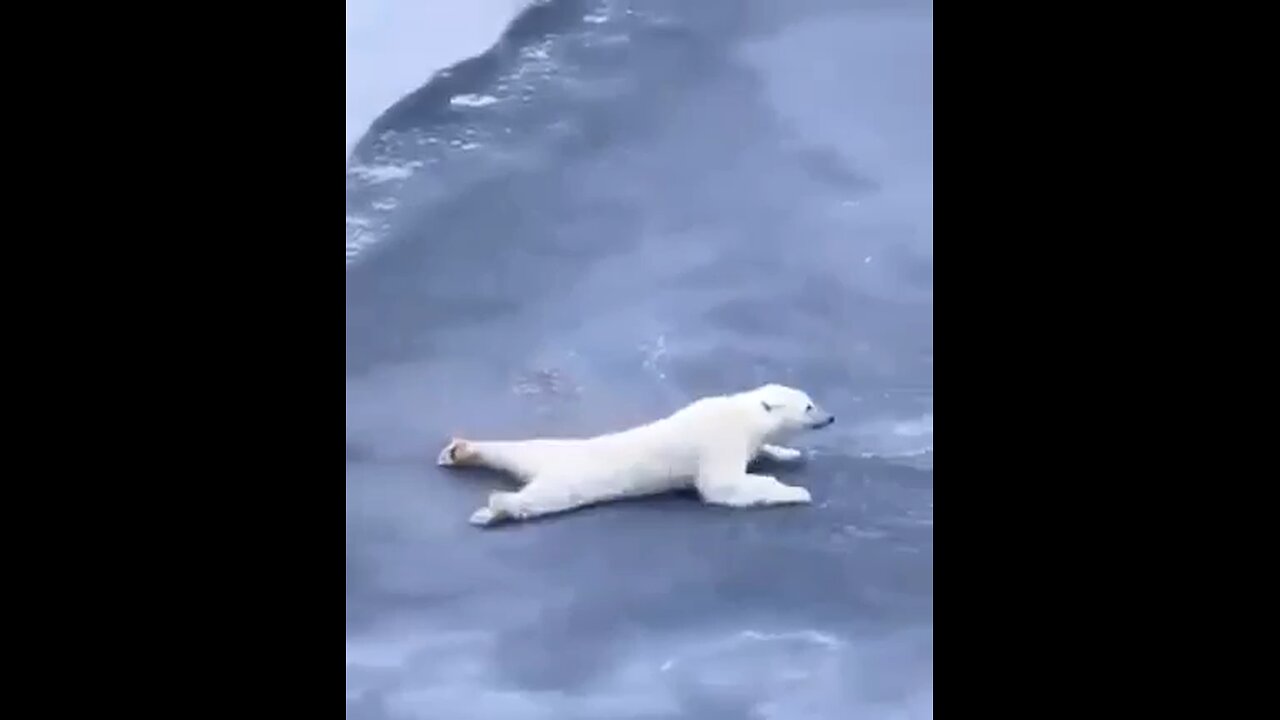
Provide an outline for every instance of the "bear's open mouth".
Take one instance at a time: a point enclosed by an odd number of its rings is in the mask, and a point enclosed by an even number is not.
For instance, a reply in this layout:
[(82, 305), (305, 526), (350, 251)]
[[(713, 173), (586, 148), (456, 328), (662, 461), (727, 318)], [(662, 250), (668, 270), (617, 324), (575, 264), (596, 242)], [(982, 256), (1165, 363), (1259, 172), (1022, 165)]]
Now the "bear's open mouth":
[(811, 427), (813, 429), (820, 429), (833, 424), (835, 420), (835, 416), (829, 416), (825, 419), (812, 424)]

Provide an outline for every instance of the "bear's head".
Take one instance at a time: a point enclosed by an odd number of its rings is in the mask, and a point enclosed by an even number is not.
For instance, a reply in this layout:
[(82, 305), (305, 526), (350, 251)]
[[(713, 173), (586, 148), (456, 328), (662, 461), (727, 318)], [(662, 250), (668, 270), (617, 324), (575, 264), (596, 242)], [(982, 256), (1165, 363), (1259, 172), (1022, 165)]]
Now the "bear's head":
[(767, 384), (749, 392), (750, 400), (759, 405), (769, 429), (767, 435), (771, 437), (781, 437), (802, 431), (826, 427), (835, 421), (835, 417), (821, 408), (804, 391), (777, 384)]

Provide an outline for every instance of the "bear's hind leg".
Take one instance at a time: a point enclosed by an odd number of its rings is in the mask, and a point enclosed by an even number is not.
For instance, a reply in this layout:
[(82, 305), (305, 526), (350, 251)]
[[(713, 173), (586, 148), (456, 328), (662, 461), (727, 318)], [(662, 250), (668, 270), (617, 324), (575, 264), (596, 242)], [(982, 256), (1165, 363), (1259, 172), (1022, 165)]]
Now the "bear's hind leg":
[(523, 484), (536, 473), (537, 466), (530, 462), (530, 456), (535, 454), (529, 451), (529, 444), (517, 442), (472, 441), (454, 437), (438, 455), (437, 465), (449, 467), (462, 467), (485, 468), (506, 474), (518, 483)]
[(496, 492), (490, 495), (487, 505), (477, 510), (471, 517), (471, 524), (483, 526), (493, 525), (505, 520), (520, 521), (571, 511), (606, 499), (579, 492), (569, 483), (538, 477), (517, 492)]

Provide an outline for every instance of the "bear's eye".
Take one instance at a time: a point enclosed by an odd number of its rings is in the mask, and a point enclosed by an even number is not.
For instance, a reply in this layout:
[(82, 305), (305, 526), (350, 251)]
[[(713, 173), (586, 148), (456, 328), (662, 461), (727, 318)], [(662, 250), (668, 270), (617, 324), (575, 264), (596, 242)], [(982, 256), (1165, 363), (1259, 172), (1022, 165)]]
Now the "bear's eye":
[(813, 410), (813, 406), (814, 405), (810, 404), (806, 406), (806, 411), (811, 411)]

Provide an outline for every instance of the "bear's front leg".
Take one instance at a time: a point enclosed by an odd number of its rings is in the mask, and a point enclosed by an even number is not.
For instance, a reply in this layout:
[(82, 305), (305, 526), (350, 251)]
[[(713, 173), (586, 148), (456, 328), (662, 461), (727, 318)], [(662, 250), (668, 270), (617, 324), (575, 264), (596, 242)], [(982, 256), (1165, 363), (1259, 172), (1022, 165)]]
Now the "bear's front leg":
[(797, 504), (810, 502), (809, 492), (803, 488), (782, 484), (771, 476), (746, 473), (746, 457), (741, 446), (729, 442), (708, 446), (701, 457), (695, 485), (700, 496), (707, 503), (731, 507), (745, 507), (765, 505)]
[(733, 478), (700, 478), (697, 488), (703, 501), (712, 504), (730, 507), (743, 508), (748, 507), (793, 504), (806, 504), (811, 502), (811, 495), (805, 488), (787, 485), (770, 476), (754, 474), (744, 474)]
[(760, 447), (757, 455), (778, 462), (792, 462), (800, 459), (804, 454), (799, 450), (775, 445), (765, 444)]

